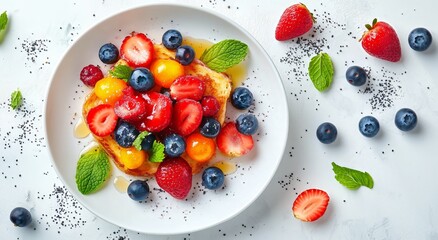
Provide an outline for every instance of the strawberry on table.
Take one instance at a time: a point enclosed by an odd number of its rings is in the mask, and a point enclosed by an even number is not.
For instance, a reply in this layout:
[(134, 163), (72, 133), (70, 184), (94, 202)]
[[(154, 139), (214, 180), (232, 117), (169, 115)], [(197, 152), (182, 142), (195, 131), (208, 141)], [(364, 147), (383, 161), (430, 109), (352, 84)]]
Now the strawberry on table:
[(113, 132), (116, 127), (117, 122), (118, 118), (114, 111), (113, 107), (108, 104), (102, 104), (93, 108), (88, 112), (87, 119), (88, 126), (91, 132), (95, 135), (100, 137), (104, 137), (109, 135)]
[(293, 213), (296, 218), (306, 222), (311, 222), (316, 220), (320, 218), (325, 212), (327, 208), (330, 199), (328, 195), (325, 191), (318, 189), (308, 189), (299, 194), (295, 200), (293, 204), (292, 209)]
[(121, 58), (125, 60), (128, 64), (130, 66), (134, 68), (139, 67), (149, 67), (154, 57), (154, 48), (153, 43), (145, 34), (133, 32), (131, 35), (125, 37), (122, 43), (120, 50), (120, 54)]
[(161, 188), (172, 196), (177, 199), (183, 199), (187, 196), (190, 191), (192, 184), (192, 170), (189, 164), (183, 159), (178, 157), (179, 158), (173, 158), (165, 159), (159, 166), (155, 175), (157, 183)]
[(235, 122), (227, 122), (222, 128), (218, 135), (216, 140), (218, 149), (223, 153), (228, 156), (234, 157), (238, 157), (248, 153), (252, 149), (254, 145), (253, 139), (251, 135), (247, 135), (243, 134), (238, 131)]
[(314, 21), (314, 19), (312, 15), (305, 5), (301, 3), (295, 4), (287, 8), (283, 13), (277, 25), (275, 32), (275, 36), (276, 40), (281, 41), (289, 40), (300, 36), (308, 32), (312, 28)]
[(401, 58), (401, 48), (399, 39), (396, 32), (392, 27), (392, 26), (385, 22), (379, 21), (376, 19), (374, 19), (372, 25), (367, 24), (366, 27), (368, 30), (363, 35), (361, 39), (363, 49), (369, 54), (374, 57), (378, 58), (392, 62), (398, 62)]

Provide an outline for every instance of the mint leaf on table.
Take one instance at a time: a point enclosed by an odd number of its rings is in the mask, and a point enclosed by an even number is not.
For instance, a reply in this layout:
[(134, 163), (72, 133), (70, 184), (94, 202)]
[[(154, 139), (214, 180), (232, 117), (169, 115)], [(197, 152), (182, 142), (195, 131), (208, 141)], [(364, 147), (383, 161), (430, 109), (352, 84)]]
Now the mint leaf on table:
[(97, 147), (91, 149), (85, 153), (81, 155), (79, 160), (77, 164), (76, 173), (75, 177), (78, 190), (85, 195), (92, 193), (100, 189), (110, 176), (110, 164), (109, 159), (105, 151), (101, 147)]
[(223, 72), (229, 68), (243, 61), (246, 56), (248, 52), (248, 46), (244, 43), (237, 40), (232, 39), (228, 39), (219, 42), (211, 46), (211, 47), (204, 51), (200, 58), (201, 61), (205, 64), (211, 69), (218, 72)]
[(17, 109), (22, 103), (22, 95), (20, 90), (18, 88), (16, 91), (12, 92), (11, 96), (11, 100), (10, 105), (13, 110)]
[(369, 173), (356, 170), (350, 168), (342, 167), (332, 162), (333, 170), (335, 174), (335, 179), (340, 183), (346, 187), (353, 190), (357, 189), (362, 186), (368, 187), (368, 188), (372, 189), (374, 185), (374, 183), (373, 179)]
[(136, 138), (133, 143), (133, 145), (136, 149), (140, 151), (141, 149), (142, 151), (142, 147), (141, 144), (144, 139), (149, 133), (148, 131), (144, 131), (140, 133)]
[(109, 71), (110, 75), (116, 78), (122, 79), (126, 81), (128, 81), (133, 70), (128, 66), (124, 65), (116, 65), (114, 68)]
[(155, 140), (153, 143), (150, 153), (149, 160), (151, 162), (157, 163), (163, 161), (165, 157), (164, 151), (165, 147), (164, 144)]
[(8, 24), (8, 19), (7, 12), (5, 11), (1, 14), (0, 15), (0, 43), (1, 43), (5, 35), (7, 26)]
[(308, 68), (309, 76), (316, 89), (321, 92), (327, 89), (331, 84), (333, 80), (334, 71), (333, 64), (329, 55), (325, 53), (322, 52), (312, 58), (311, 60)]

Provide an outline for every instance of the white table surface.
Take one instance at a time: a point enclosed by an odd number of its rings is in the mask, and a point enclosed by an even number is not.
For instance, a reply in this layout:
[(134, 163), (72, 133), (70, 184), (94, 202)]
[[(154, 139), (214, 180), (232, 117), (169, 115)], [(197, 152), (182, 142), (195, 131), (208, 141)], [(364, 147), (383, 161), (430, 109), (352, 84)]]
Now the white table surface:
[[(409, 1), (355, 1), (341, 0), (304, 2), (315, 15), (317, 33), (304, 37), (315, 45), (293, 41), (279, 42), (274, 39), (275, 26), (283, 10), (294, 2), (287, 1), (232, 0), (186, 0), (187, 4), (204, 8), (226, 15), (245, 28), (263, 45), (277, 67), (285, 86), (290, 110), (290, 133), (284, 157), (276, 174), (264, 193), (245, 211), (231, 220), (209, 229), (193, 233), (173, 236), (152, 236), (129, 231), (113, 225), (95, 216), (81, 206), (63, 186), (52, 167), (42, 129), (44, 98), (50, 76), (63, 53), (79, 35), (97, 22), (116, 12), (153, 1), (65, 0), (61, 1), (47, 0), (34, 1), (14, 0), (3, 0), (0, 5), (0, 12), (7, 11), (10, 18), (9, 31), (0, 46), (0, 142), (0, 231), (1, 239), (261, 239), (438, 239), (438, 190), (436, 176), (438, 165), (436, 154), (438, 130), (438, 76), (436, 40), (427, 52), (415, 52), (408, 47), (407, 36), (413, 28), (423, 26), (429, 29), (434, 37), (438, 32), (437, 2), (431, 0)], [(403, 54), (401, 62), (393, 64), (370, 57), (362, 50), (359, 41), (366, 23), (370, 23), (374, 17), (389, 22), (396, 30), (400, 38)], [(305, 224), (294, 218), (291, 212), (291, 205), (297, 194), (308, 188), (321, 188), (328, 192), (331, 199), (326, 213), (319, 221)], [(325, 93), (317, 92), (305, 74), (310, 57), (305, 53), (314, 54), (315, 46), (331, 55), (335, 66), (335, 77), (332, 87)], [(369, 172), (374, 177), (375, 187), (350, 191), (335, 181), (331, 166), (333, 161), (338, 164)], [(370, 93), (348, 85), (344, 77), (347, 67), (354, 64), (365, 67), (371, 74)], [(393, 120), (396, 111), (402, 107), (410, 107), (418, 113), (419, 125), (413, 132), (403, 133), (396, 129)], [(362, 116), (371, 114), (381, 122), (381, 132), (377, 138), (367, 139), (358, 133), (357, 124)], [(338, 141), (332, 145), (323, 145), (316, 140), (315, 129), (324, 121), (334, 122), (338, 129)], [(32, 226), (24, 228), (13, 227), (9, 219), (9, 212), (18, 205), (30, 209), (34, 220)], [(26, 101), (19, 111), (9, 109), (10, 93), (19, 87)]]

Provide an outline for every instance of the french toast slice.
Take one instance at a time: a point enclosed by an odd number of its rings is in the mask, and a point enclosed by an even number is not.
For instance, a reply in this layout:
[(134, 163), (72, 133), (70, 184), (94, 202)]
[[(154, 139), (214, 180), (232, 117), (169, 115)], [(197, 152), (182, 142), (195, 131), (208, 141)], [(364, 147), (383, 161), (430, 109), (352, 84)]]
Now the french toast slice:
[[(204, 80), (206, 87), (205, 95), (214, 96), (218, 101), (220, 105), (219, 111), (215, 117), (222, 125), (224, 123), (226, 110), (226, 106), (231, 90), (231, 79), (225, 74), (216, 72), (208, 68), (202, 61), (196, 59), (189, 65), (184, 67), (186, 75), (194, 75)], [(121, 156), (122, 151), (126, 151), (126, 148), (121, 147), (114, 139), (113, 136), (99, 137), (94, 135), (95, 139), (111, 157), (117, 167), (126, 174), (141, 177), (147, 177), (153, 175), (157, 170), (159, 163), (154, 163), (146, 160), (140, 168), (133, 169), (129, 169), (124, 166)], [(103, 103), (95, 94), (93, 90), (87, 97), (83, 105), (82, 112), (83, 117), (85, 120), (90, 109)], [(155, 51), (155, 59), (174, 59), (175, 53), (174, 51), (169, 50), (160, 44), (154, 45)], [(184, 153), (181, 157), (187, 161), (191, 167), (193, 174), (199, 173), (208, 163), (201, 163), (193, 160)], [(119, 60), (116, 64), (128, 65), (124, 60)]]

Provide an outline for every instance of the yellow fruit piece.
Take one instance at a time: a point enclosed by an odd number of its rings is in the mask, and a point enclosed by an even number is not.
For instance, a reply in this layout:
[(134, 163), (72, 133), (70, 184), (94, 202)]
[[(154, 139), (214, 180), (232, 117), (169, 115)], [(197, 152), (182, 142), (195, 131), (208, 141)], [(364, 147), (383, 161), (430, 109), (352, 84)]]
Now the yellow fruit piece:
[(153, 62), (150, 68), (151, 71), (154, 77), (155, 82), (156, 84), (165, 88), (170, 88), (171, 84), (179, 77), (184, 75), (184, 67), (178, 62), (174, 60), (170, 59), (158, 59)]
[(123, 165), (128, 169), (135, 169), (140, 167), (147, 160), (148, 156), (145, 151), (134, 149), (136, 148), (131, 147), (130, 148), (126, 148), (122, 149), (120, 156)]
[(200, 162), (204, 162), (208, 161), (214, 156), (216, 147), (215, 141), (211, 138), (208, 138), (199, 133), (193, 133), (187, 138), (186, 143), (186, 152), (189, 157), (196, 161)]
[(123, 90), (128, 86), (126, 82), (123, 80), (116, 78), (109, 77), (105, 77), (97, 82), (94, 89), (97, 97), (106, 103), (108, 103), (112, 105), (123, 95)]

